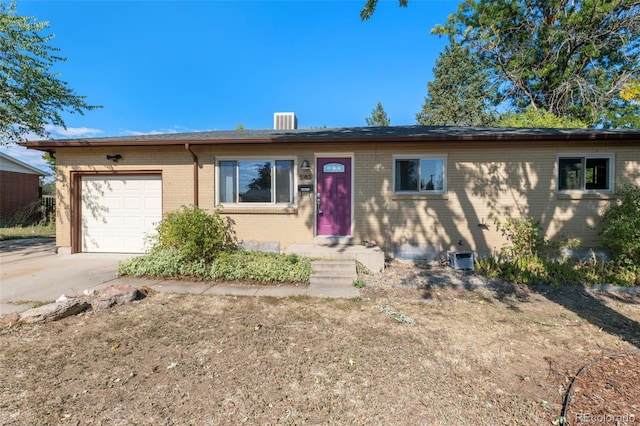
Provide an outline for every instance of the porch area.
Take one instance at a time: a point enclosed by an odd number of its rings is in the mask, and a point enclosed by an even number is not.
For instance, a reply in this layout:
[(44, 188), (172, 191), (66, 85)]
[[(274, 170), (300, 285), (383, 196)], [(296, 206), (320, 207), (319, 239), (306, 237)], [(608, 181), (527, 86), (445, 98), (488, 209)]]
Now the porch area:
[(294, 254), (328, 260), (357, 260), (372, 272), (381, 272), (384, 268), (385, 256), (383, 250), (378, 247), (367, 247), (360, 245), (316, 245), (294, 244), (288, 247), (284, 252), (288, 254)]

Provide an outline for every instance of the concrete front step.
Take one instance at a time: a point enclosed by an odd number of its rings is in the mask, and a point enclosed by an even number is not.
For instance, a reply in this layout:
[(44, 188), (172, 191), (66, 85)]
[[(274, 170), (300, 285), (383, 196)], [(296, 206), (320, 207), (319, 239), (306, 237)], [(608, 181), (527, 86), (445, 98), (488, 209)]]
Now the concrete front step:
[(372, 272), (381, 272), (384, 268), (384, 252), (378, 247), (368, 247), (354, 245), (326, 246), (295, 244), (289, 246), (284, 252), (289, 254), (293, 253), (304, 256), (322, 259), (347, 261), (348, 260), (358, 260)]
[(347, 276), (351, 276), (355, 279), (357, 276), (356, 264), (355, 261), (324, 261), (313, 261), (311, 265), (315, 275), (333, 275), (342, 274)]
[(310, 278), (309, 294), (313, 296), (350, 297), (359, 297), (359, 290), (353, 286), (353, 282), (357, 277), (356, 266), (355, 261), (313, 261), (312, 266), (313, 272)]
[(338, 286), (351, 286), (355, 278), (347, 276), (328, 276), (324, 275), (320, 276), (313, 276), (313, 274), (310, 278), (310, 285)]

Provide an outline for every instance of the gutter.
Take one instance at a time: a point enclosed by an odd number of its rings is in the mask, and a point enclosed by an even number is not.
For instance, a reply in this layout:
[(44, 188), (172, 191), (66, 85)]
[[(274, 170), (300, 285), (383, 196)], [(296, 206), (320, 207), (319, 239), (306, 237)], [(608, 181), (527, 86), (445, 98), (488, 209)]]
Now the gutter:
[(556, 145), (561, 142), (573, 142), (577, 143), (609, 141), (637, 146), (640, 142), (640, 132), (636, 131), (553, 131), (549, 129), (495, 129), (491, 128), (471, 129), (466, 133), (459, 129), (448, 133), (446, 128), (426, 128), (422, 131), (398, 133), (393, 132), (393, 127), (389, 130), (370, 133), (362, 131), (347, 132), (348, 129), (328, 129), (324, 132), (266, 133), (219, 132), (195, 133), (155, 135), (131, 138), (124, 137), (48, 140), (19, 142), (19, 145), (29, 148), (53, 152), (58, 147), (75, 147), (156, 146), (179, 145), (284, 145), (294, 143), (298, 145), (307, 144), (336, 144), (407, 143), (510, 143), (509, 148), (514, 147), (513, 143), (528, 145), (533, 142), (544, 142)]
[(191, 154), (193, 161), (193, 175), (194, 189), (193, 202), (194, 206), (199, 207), (198, 192), (199, 184), (198, 175), (199, 177), (198, 170), (198, 158), (196, 154), (192, 150), (189, 143), (185, 143), (184, 146), (187, 151)]

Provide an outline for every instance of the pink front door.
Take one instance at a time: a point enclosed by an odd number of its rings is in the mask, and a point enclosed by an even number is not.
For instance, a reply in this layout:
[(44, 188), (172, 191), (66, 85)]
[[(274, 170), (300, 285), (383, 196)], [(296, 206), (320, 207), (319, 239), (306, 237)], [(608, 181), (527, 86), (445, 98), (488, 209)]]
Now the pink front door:
[(351, 158), (319, 158), (317, 162), (317, 235), (330, 236), (351, 236)]

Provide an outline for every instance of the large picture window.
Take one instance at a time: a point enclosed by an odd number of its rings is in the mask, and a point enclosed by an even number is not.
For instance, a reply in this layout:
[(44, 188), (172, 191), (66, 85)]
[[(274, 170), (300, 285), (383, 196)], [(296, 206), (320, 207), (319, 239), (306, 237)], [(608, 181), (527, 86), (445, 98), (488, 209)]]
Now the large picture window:
[(558, 159), (558, 192), (577, 191), (592, 192), (610, 192), (613, 188), (613, 157), (610, 155), (590, 155), (586, 156), (560, 156)]
[(434, 193), (441, 194), (446, 192), (446, 157), (418, 157), (414, 158), (394, 158), (394, 192), (399, 193)]
[(245, 159), (241, 160), (222, 160), (218, 162), (219, 175), (218, 184), (218, 201), (222, 204), (258, 203), (267, 204), (294, 204), (293, 177), (293, 160)]

